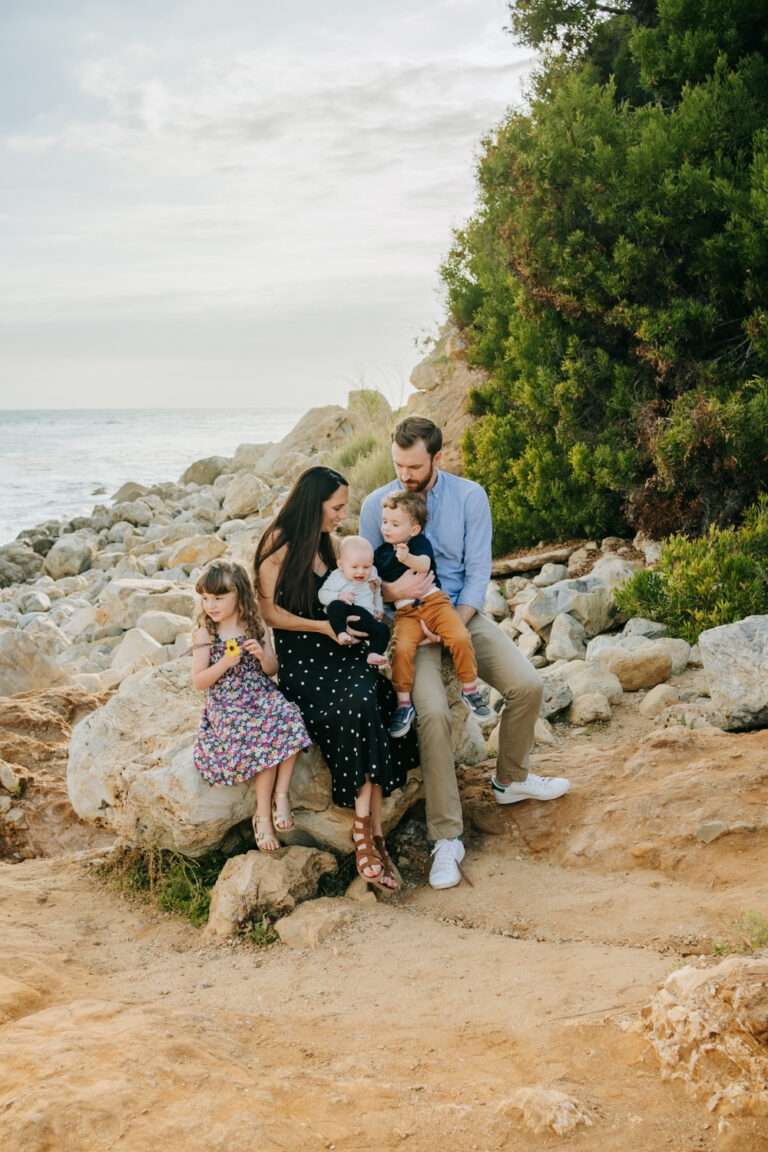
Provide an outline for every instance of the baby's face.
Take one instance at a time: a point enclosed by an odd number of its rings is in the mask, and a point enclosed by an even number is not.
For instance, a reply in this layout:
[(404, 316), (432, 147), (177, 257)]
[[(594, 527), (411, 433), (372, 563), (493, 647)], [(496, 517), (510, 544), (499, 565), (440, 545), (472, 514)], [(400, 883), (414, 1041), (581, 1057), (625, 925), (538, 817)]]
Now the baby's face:
[(340, 559), (340, 567), (346, 579), (352, 582), (362, 584), (371, 579), (373, 557), (370, 551), (359, 548), (352, 548), (344, 551)]
[(386, 543), (395, 545), (408, 542), (419, 529), (405, 509), (401, 507), (390, 508), (385, 506), (382, 510), (382, 517), (381, 532)]

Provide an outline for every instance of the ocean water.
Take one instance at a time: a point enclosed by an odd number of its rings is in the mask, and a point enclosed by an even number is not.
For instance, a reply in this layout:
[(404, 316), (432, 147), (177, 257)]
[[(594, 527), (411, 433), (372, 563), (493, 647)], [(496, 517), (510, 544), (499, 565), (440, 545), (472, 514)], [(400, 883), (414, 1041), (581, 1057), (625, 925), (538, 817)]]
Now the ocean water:
[(213, 455), (231, 456), (239, 444), (278, 441), (291, 430), (304, 412), (303, 408), (257, 408), (245, 409), (0, 410), (0, 545), (8, 543), (22, 530), (50, 519), (90, 514), (94, 505), (108, 502), (122, 484), (129, 480), (147, 485), (177, 479), (194, 460)]

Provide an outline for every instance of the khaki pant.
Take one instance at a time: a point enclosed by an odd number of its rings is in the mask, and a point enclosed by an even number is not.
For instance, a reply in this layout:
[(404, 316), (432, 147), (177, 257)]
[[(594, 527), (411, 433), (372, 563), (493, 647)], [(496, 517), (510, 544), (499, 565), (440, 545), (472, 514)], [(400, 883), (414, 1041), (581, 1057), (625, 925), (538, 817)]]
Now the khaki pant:
[[(528, 758), (533, 741), (534, 726), (540, 710), (543, 692), (541, 679), (510, 638), (482, 613), (476, 612), (467, 624), (472, 641), (480, 677), (500, 692), (504, 699), (501, 721), (497, 770), (502, 779), (524, 780), (527, 775)], [(416, 722), (426, 797), (427, 830), (430, 839), (450, 839), (462, 834), (463, 822), (450, 735), (451, 716), (440, 671), (442, 650), (438, 644), (417, 648), (415, 660), (415, 677), (412, 696), (417, 716)]]
[(430, 630), (439, 635), (451, 653), (459, 680), (463, 684), (474, 684), (477, 677), (477, 666), (470, 634), (453, 607), (447, 594), (439, 590), (430, 594), (418, 603), (410, 603), (395, 611), (393, 649), (391, 659), (392, 683), (397, 693), (410, 693), (414, 682), (414, 659), (418, 646), (425, 637), (420, 623), (422, 619)]

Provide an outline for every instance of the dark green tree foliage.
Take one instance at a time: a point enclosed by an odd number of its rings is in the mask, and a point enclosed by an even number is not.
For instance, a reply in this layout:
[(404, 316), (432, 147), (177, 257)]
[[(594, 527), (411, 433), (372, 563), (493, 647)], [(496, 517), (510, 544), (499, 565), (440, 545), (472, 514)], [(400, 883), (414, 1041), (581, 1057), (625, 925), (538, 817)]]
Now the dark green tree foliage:
[(513, 6), (513, 28), (550, 51), (525, 112), (513, 112), (487, 141), (478, 167), (479, 209), (456, 239), (443, 271), (451, 313), (468, 334), (471, 361), (489, 371), (489, 384), (473, 393), (470, 406), (481, 418), (466, 435), (467, 473), (487, 485), (495, 518), (497, 547), (506, 548), (557, 535), (597, 535), (639, 526), (656, 535), (730, 523), (768, 482), (768, 5), (750, 0), (667, 0), (606, 6), (530, 1)]

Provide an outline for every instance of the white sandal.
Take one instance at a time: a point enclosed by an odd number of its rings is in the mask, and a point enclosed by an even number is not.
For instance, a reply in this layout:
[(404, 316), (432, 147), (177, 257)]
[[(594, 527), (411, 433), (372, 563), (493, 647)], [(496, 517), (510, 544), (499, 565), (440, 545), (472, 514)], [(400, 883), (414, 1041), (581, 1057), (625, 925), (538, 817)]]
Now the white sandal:
[(278, 811), (275, 801), (278, 799), (289, 799), (289, 792), (277, 792), (274, 797), (272, 808), (272, 823), (276, 832), (287, 832), (293, 829), (294, 825), (294, 815), (290, 807), (287, 813), (282, 813)]
[[(278, 851), (282, 846), (277, 836), (272, 820), (271, 816), (263, 816), (255, 815), (252, 819), (252, 824), (256, 846), (259, 851), (270, 852)], [(272, 833), (258, 831), (257, 825), (265, 822), (271, 825), (273, 829)], [(269, 848), (264, 846), (267, 841), (275, 841), (275, 847)]]

